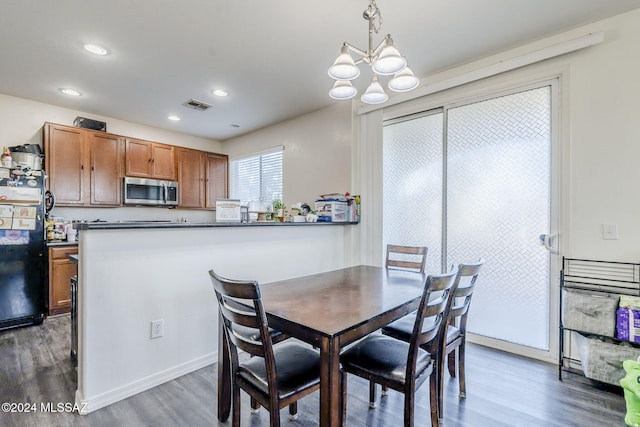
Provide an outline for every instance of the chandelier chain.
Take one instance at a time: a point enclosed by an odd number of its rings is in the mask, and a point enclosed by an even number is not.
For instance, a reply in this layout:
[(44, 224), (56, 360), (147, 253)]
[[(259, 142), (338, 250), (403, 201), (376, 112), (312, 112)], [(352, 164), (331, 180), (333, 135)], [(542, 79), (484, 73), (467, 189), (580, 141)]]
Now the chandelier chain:
[[(377, 34), (381, 28), (382, 26), (383, 21), (381, 13), (376, 3), (376, 0), (370, 0), (370, 9), (371, 7), (370, 13), (371, 13), (374, 32)], [(377, 19), (377, 24), (376, 21), (376, 17)]]

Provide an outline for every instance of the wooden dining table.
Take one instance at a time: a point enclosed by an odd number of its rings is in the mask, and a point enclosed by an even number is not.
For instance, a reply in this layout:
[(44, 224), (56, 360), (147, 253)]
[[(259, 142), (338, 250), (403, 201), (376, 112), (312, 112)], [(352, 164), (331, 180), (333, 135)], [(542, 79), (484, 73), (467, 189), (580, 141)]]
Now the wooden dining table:
[[(260, 288), (269, 326), (293, 337), (319, 348), (321, 357), (320, 378), (320, 409), (319, 420), (320, 426), (339, 426), (341, 422), (340, 351), (347, 345), (416, 310), (419, 304), (426, 278), (426, 274), (369, 266), (356, 266), (297, 278), (262, 284)], [(231, 380), (228, 348), (223, 336), (222, 324), (219, 331), (218, 372), (218, 419), (223, 422), (228, 418), (231, 407)]]

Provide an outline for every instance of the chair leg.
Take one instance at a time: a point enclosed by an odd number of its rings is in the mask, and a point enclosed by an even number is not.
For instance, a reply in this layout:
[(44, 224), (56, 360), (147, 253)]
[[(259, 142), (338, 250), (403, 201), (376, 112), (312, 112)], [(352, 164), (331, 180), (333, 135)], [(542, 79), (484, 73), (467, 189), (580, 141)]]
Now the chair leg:
[(346, 417), (347, 395), (347, 373), (344, 371), (342, 371), (341, 376), (341, 425), (344, 426), (346, 421)]
[(270, 415), (270, 427), (280, 427), (281, 423), (280, 422), (280, 413), (279, 409), (277, 405), (274, 406), (276, 407), (272, 407), (269, 409)]
[(432, 372), (429, 380), (430, 382), (430, 391), (429, 389), (430, 397), (430, 409), (431, 427), (437, 427), (439, 424), (439, 400), (438, 385), (437, 372)]
[(411, 390), (405, 390), (404, 399), (404, 427), (414, 427), (414, 408), (415, 392), (415, 388), (412, 387)]
[(232, 395), (232, 427), (240, 427), (240, 387), (234, 384), (233, 386)]
[(255, 414), (259, 412), (260, 406), (256, 399), (252, 397), (250, 398), (251, 406), (250, 412), (253, 414)]
[(440, 357), (440, 363), (437, 363), (435, 367), (435, 372), (432, 372), (432, 376), (435, 375), (436, 377), (436, 391), (437, 411), (437, 415), (438, 423), (442, 425), (444, 416), (443, 399), (444, 368), (445, 361), (442, 355)]
[(289, 405), (289, 419), (292, 421), (296, 420), (298, 418), (297, 407), (297, 402), (294, 402)]
[(376, 406), (376, 388), (377, 384), (375, 382), (371, 381), (370, 380), (369, 387), (369, 408), (375, 408)]
[(459, 392), (460, 398), (466, 397), (466, 393), (465, 370), (465, 353), (466, 341), (462, 341), (462, 342), (458, 349), (458, 364), (459, 386)]
[(448, 370), (451, 378), (455, 378), (456, 376), (455, 366), (456, 364), (456, 356), (458, 352), (457, 348), (456, 348), (448, 354), (447, 359), (448, 357)]

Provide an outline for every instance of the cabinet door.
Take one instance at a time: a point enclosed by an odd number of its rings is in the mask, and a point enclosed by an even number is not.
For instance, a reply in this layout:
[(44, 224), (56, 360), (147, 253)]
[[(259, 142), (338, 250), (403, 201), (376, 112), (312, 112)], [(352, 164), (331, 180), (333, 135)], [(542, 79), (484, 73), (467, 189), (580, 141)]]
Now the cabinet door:
[(86, 131), (73, 127), (50, 124), (46, 124), (44, 129), (45, 167), (46, 172), (49, 177), (48, 188), (55, 194), (57, 206), (66, 206), (82, 205), (87, 202), (89, 189), (88, 184), (88, 150), (85, 141)]
[(68, 254), (77, 253), (77, 246), (72, 247), (50, 248), (49, 253), (49, 315), (59, 314), (69, 312), (71, 304), (70, 295), (70, 281), (71, 277), (77, 274), (77, 264), (68, 259)]
[(159, 179), (176, 180), (176, 171), (174, 153), (174, 147), (169, 145), (152, 143), (152, 159), (151, 163), (152, 169), (152, 177)]
[(91, 163), (91, 205), (117, 206), (121, 204), (122, 196), (122, 166), (124, 157), (123, 142), (120, 136), (102, 133), (93, 132), (89, 133), (89, 140)]
[(205, 153), (200, 151), (181, 148), (177, 148), (178, 162), (179, 203), (179, 207), (200, 208), (204, 208), (205, 189), (204, 174)]
[(207, 153), (206, 164), (206, 208), (215, 208), (216, 198), (226, 198), (228, 194), (227, 186), (228, 164), (228, 156), (210, 153)]
[(126, 148), (125, 152), (126, 164), (126, 176), (137, 177), (151, 177), (151, 169), (152, 155), (151, 150), (152, 142), (132, 139), (126, 139)]

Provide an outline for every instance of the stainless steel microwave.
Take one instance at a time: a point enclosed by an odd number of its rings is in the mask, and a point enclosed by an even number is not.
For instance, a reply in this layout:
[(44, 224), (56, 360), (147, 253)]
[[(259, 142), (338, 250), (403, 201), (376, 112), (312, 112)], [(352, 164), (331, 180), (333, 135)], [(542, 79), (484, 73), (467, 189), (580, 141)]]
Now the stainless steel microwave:
[(170, 206), (178, 206), (178, 183), (174, 181), (170, 181), (142, 178), (124, 177), (124, 195), (123, 199), (125, 205)]

